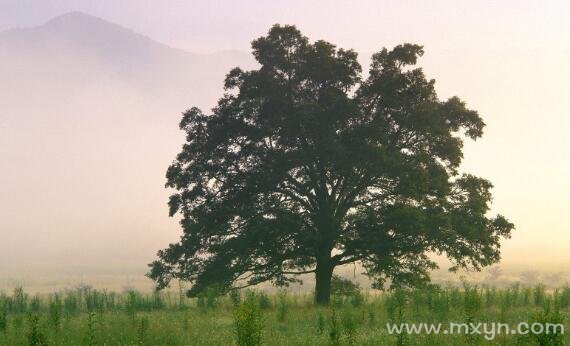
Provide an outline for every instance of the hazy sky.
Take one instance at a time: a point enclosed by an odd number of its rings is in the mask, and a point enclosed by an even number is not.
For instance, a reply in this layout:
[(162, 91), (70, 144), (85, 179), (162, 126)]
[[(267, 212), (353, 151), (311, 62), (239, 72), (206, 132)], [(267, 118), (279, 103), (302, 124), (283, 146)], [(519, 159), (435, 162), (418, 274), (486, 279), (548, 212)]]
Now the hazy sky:
[[(223, 50), (249, 51), (249, 42), (264, 33), (274, 23), (295, 24), (312, 39), (326, 39), (340, 46), (367, 53), (404, 42), (420, 43), (425, 46), (426, 53), (421, 63), (429, 77), (435, 78), (437, 90), (442, 98), (458, 95), (481, 114), (488, 126), (482, 139), (466, 145), (464, 169), (489, 179), (495, 184), (493, 210), (508, 216), (517, 226), (512, 239), (504, 243), (504, 262), (559, 264), (570, 263), (570, 113), (570, 1), (275, 1), (152, 1), (130, 0), (113, 1), (59, 0), (0, 0), (0, 30), (40, 25), (53, 17), (69, 11), (81, 11), (127, 27), (163, 43), (192, 52), (205, 53)], [(148, 248), (154, 247), (153, 237), (145, 240)], [(149, 205), (165, 205), (165, 199)]]
[(0, 29), (22, 26), (34, 26), (62, 13), (75, 10), (82, 11), (123, 25), (165, 43), (197, 52), (225, 49), (248, 49), (250, 41), (266, 31), (269, 26), (277, 22), (298, 24), (310, 37), (328, 39), (342, 46), (352, 47), (361, 51), (372, 51), (383, 45), (393, 45), (403, 41), (415, 41), (426, 45), (431, 51), (452, 49), (471, 50), (496, 50), (506, 54), (514, 54), (517, 50), (564, 49), (568, 52), (570, 6), (568, 1), (524, 1), (516, 0), (494, 1), (377, 1), (304, 1), (300, 0), (274, 1), (243, 0), (239, 1), (206, 1), (80, 0), (0, 0)]

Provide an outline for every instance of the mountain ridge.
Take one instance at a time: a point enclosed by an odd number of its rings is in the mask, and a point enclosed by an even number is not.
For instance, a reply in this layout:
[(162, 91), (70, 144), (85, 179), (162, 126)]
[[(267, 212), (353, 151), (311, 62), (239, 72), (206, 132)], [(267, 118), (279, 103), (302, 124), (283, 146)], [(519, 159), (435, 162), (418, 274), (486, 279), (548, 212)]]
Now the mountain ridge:
[(80, 12), (70, 12), (51, 19), (39, 26), (25, 29), (15, 29), (0, 35), (0, 64), (0, 73), (4, 73), (4, 80), (16, 85), (26, 79), (47, 78), (46, 83), (65, 83), (68, 79), (75, 83), (104, 85), (109, 82), (119, 82), (156, 95), (178, 94), (173, 98), (180, 100), (184, 91), (199, 88), (185, 95), (190, 95), (193, 102), (213, 104), (215, 95), (219, 93), (226, 73), (235, 66), (253, 67), (253, 58), (248, 53), (228, 50), (206, 54), (194, 53), (167, 45), (125, 27), (91, 15)]
[[(236, 50), (222, 50), (209, 53), (193, 52), (166, 44), (141, 33), (99, 17), (77, 11), (73, 11), (54, 17), (40, 25), (34, 27), (9, 29), (0, 33), (0, 46), (3, 50), (5, 56), (11, 50), (16, 51), (23, 48), (29, 50), (39, 46), (40, 50), (51, 47), (57, 50), (67, 50), (72, 51), (85, 50), (83, 53), (109, 61), (127, 59), (133, 56), (138, 56), (138, 60), (147, 59), (147, 64), (159, 64), (165, 60), (196, 60), (228, 57), (237, 61), (251, 60), (250, 53)], [(170, 57), (164, 59), (165, 54)]]
[(44, 32), (48, 32), (52, 34), (69, 35), (78, 29), (93, 31), (103, 29), (107, 31), (125, 36), (129, 35), (132, 40), (134, 38), (140, 41), (156, 44), (161, 46), (188, 54), (194, 54), (199, 55), (200, 53), (190, 52), (186, 50), (168, 45), (127, 27), (96, 16), (79, 11), (70, 11), (54, 17), (39, 25), (29, 27), (17, 28), (11, 28), (0, 32), (0, 39), (4, 36), (28, 34), (32, 33), (35, 34)]

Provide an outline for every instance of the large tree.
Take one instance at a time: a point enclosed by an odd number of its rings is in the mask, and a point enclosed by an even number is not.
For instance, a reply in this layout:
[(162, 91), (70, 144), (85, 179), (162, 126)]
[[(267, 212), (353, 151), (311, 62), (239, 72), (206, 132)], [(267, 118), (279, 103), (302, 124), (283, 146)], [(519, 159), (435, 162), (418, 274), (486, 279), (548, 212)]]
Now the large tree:
[(252, 49), (260, 68), (248, 72), (235, 67), (226, 77), (224, 95), (209, 115), (194, 107), (184, 114), (179, 126), (186, 134), (186, 142), (167, 172), (167, 187), (175, 190), (169, 201), (171, 217), (180, 213), (183, 232), (180, 241), (159, 252), (157, 261), (151, 263), (148, 276), (156, 281), (158, 288), (166, 287), (173, 278), (193, 283), (188, 295), (195, 295), (213, 284), (226, 289), (269, 281), (283, 286), (307, 272), (316, 274), (316, 303), (329, 303), (331, 278), (335, 266), (359, 262), (378, 288), (387, 280), (393, 285), (414, 285), (429, 280), (428, 272), (436, 267), (432, 254), (446, 255), (454, 264), (453, 268), (467, 267), (477, 269), (498, 262), (501, 237), (509, 237), (514, 226), (502, 216), (488, 217), (491, 182), (472, 175), (459, 173), (464, 138), (476, 139), (482, 135), (484, 123), (476, 111), (471, 110), (457, 97), (439, 101), (434, 88), (434, 80), (427, 80), (421, 69), (413, 67), (424, 51), (420, 45), (404, 44), (390, 50), (384, 49), (373, 55), (368, 76), (363, 79), (355, 51), (337, 48), (326, 41), (309, 42), (294, 26), (274, 25), (266, 35), (252, 42)]

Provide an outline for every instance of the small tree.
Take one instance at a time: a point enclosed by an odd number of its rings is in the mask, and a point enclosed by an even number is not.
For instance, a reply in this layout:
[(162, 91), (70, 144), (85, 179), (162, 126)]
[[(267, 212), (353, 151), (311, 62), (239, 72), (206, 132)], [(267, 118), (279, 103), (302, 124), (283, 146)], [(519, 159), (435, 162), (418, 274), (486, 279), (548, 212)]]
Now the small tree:
[(266, 36), (252, 42), (253, 54), (261, 66), (250, 72), (235, 68), (226, 77), (224, 95), (209, 115), (194, 107), (185, 112), (179, 126), (186, 134), (186, 143), (167, 172), (167, 187), (176, 190), (170, 198), (170, 216), (181, 213), (184, 233), (180, 241), (159, 252), (159, 259), (151, 264), (148, 276), (156, 281), (159, 288), (166, 287), (172, 279), (182, 279), (193, 283), (190, 294), (195, 295), (213, 283), (229, 287), (236, 282), (245, 282), (245, 286), (267, 281), (282, 285), (296, 280), (299, 274), (314, 273), (316, 282), (316, 302), (329, 303), (332, 273), (336, 266), (359, 261), (379, 288), (388, 279), (395, 285), (412, 285), (428, 280), (428, 271), (437, 267), (428, 254), (435, 253), (447, 255), (458, 267), (480, 268), (499, 261), (499, 240), (509, 236), (514, 226), (502, 216), (488, 217), (491, 183), (472, 175), (459, 173), (464, 138), (476, 139), (483, 134), (484, 121), (457, 97), (440, 101), (435, 91), (434, 80), (427, 80), (421, 69), (414, 67), (424, 48), (414, 44), (400, 45), (391, 50), (384, 49), (373, 55), (368, 77), (363, 79), (355, 51), (340, 49), (325, 41), (311, 42), (293, 26), (274, 25)]

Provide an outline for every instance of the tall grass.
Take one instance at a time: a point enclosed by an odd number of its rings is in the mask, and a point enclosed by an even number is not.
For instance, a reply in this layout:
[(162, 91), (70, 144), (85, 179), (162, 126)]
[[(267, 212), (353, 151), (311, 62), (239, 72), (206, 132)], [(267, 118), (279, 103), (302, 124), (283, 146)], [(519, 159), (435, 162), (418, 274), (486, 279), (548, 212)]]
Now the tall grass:
[[(408, 290), (400, 289), (368, 295), (358, 291), (336, 291), (330, 307), (313, 306), (311, 294), (293, 294), (282, 291), (275, 295), (255, 291), (231, 293), (225, 296), (218, 293), (195, 298), (180, 298), (178, 292), (144, 293), (132, 290), (121, 293), (113, 293), (84, 286), (48, 295), (30, 295), (21, 287), (8, 294), (0, 292), (0, 345), (116, 345), (187, 345), (228, 344), (249, 345), (267, 344), (284, 345), (304, 344), (317, 345), (361, 345), (407, 345), (411, 344), (434, 345), (467, 345), (485, 342), (481, 336), (386, 335), (385, 323), (434, 322), (454, 321), (463, 323), (488, 321), (503, 322), (513, 325), (519, 322), (564, 322), (568, 331), (570, 307), (570, 289), (567, 285), (557, 290), (547, 290), (544, 286), (524, 287), (516, 285), (503, 289), (466, 285), (462, 287), (446, 287), (428, 286), (422, 289)], [(519, 344), (556, 345), (563, 341), (570, 342), (568, 334), (524, 336), (502, 335), (498, 343), (503, 344)], [(354, 303), (354, 296), (359, 296), (365, 303)]]
[(4, 302), (0, 301), (0, 333), (5, 333), (7, 329), (8, 325), (7, 310), (4, 304)]
[(329, 336), (331, 345), (335, 346), (340, 345), (341, 332), (339, 319), (338, 316), (337, 311), (333, 306), (330, 317), (330, 327)]
[(283, 322), (285, 321), (289, 310), (289, 305), (287, 293), (284, 291), (280, 291), (277, 297), (277, 317), (278, 321)]
[(40, 325), (40, 317), (35, 314), (29, 314), (28, 319), (28, 331), (27, 335), (28, 345), (33, 346), (41, 346), (48, 345), (47, 339), (45, 334)]
[(93, 346), (96, 345), (96, 341), (97, 325), (96, 315), (93, 311), (88, 314), (87, 323), (87, 328), (84, 340), (84, 343), (89, 346)]
[(254, 346), (261, 345), (263, 333), (263, 320), (260, 307), (259, 302), (254, 293), (249, 293), (245, 300), (234, 312), (234, 321), (237, 345), (242, 346)]

